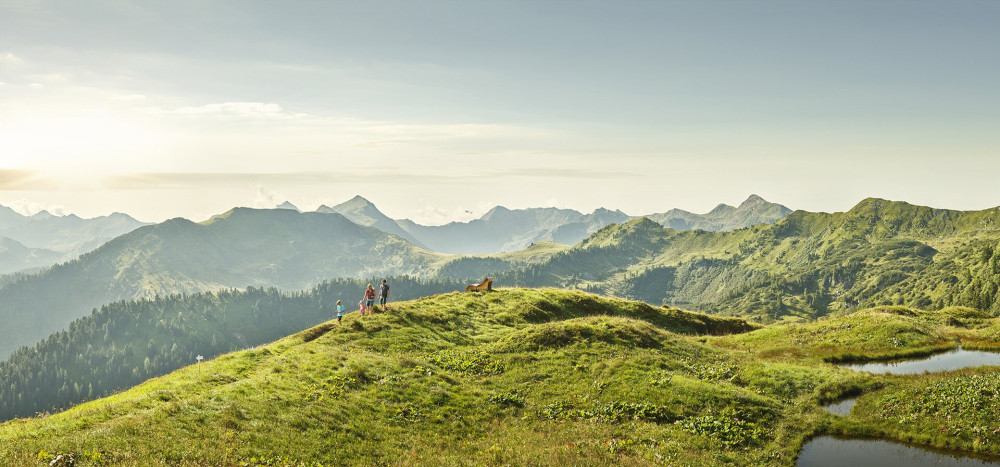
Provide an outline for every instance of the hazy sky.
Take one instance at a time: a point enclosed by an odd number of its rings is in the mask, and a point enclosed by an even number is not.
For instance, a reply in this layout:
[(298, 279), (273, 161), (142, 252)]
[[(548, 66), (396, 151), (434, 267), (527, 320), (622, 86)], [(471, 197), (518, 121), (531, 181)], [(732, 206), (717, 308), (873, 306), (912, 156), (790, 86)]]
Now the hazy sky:
[(430, 223), (468, 219), (499, 203), (511, 208), (550, 205), (588, 211), (601, 206), (639, 215), (677, 207), (704, 213), (720, 202), (737, 204), (753, 192), (793, 208), (841, 212), (869, 195), (946, 208), (978, 209), (1000, 205), (1000, 1), (681, 2), (623, 1), (162, 1), (0, 1), (0, 204), (31, 210), (53, 207), (88, 217), (121, 210), (148, 222), (179, 216), (200, 220), (238, 205), (268, 207), (287, 199), (307, 210), (362, 194), (389, 215)]

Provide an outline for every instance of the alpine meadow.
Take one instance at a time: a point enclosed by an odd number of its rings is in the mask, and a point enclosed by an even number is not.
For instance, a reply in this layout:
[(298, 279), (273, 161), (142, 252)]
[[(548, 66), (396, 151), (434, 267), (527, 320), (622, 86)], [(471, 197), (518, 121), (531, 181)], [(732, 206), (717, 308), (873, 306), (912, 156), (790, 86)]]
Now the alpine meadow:
[(324, 467), (341, 466), (1000, 467), (1000, 3), (977, 0), (584, 1), (467, 0), (267, 1), (0, 0), (0, 467)]

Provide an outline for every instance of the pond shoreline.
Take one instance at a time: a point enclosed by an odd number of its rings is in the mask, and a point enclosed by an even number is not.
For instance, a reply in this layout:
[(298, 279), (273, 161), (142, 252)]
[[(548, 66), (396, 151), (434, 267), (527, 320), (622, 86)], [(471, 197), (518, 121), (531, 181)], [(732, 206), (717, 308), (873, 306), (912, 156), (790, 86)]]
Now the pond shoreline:
[(945, 344), (914, 349), (910, 349), (906, 351), (895, 353), (876, 355), (869, 355), (849, 353), (832, 356), (824, 358), (823, 362), (839, 365), (865, 363), (884, 362), (899, 361), (926, 357), (962, 348), (961, 342), (950, 342)]
[(843, 465), (876, 465), (888, 467), (922, 465), (949, 466), (1000, 466), (1000, 456), (977, 452), (942, 448), (920, 443), (899, 440), (889, 437), (868, 437), (839, 434), (823, 434), (811, 438), (805, 441), (796, 458), (796, 467), (819, 467)]

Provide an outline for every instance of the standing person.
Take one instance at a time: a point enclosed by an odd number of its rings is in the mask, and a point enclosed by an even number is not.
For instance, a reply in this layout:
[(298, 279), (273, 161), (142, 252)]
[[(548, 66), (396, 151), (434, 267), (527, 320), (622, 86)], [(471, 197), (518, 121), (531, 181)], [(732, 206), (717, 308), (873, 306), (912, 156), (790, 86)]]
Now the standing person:
[(368, 284), (367, 288), (365, 292), (365, 302), (366, 308), (369, 312), (374, 313), (374, 304), (376, 296), (376, 292), (372, 284)]
[(389, 286), (386, 279), (382, 279), (379, 293), (380, 303), (384, 313), (387, 309), (387, 302), (389, 294)]
[(336, 305), (338, 326), (339, 325), (341, 325), (342, 318), (344, 314), (345, 310), (345, 308), (342, 304), (341, 300), (338, 300)]

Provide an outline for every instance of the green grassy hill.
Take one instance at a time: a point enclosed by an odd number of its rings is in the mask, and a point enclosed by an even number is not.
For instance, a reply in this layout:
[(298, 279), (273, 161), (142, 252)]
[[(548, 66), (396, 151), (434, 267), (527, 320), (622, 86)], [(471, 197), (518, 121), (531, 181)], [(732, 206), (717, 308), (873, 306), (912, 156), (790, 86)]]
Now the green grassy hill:
[(0, 425), (0, 463), (33, 463), (40, 453), (69, 453), (134, 465), (233, 465), (258, 459), (289, 459), (330, 464), (504, 462), (588, 463), (647, 462), (658, 456), (688, 457), (686, 439), (705, 447), (711, 442), (697, 433), (701, 415), (741, 421), (727, 441), (762, 456), (760, 447), (770, 443), (766, 427), (743, 420), (749, 416), (771, 418), (781, 411), (781, 403), (738, 386), (720, 387), (697, 376), (704, 359), (723, 361), (730, 356), (697, 340), (701, 334), (744, 332), (754, 328), (741, 320), (722, 318), (565, 291), (546, 289), (441, 295), (399, 304), (392, 312), (371, 317), (349, 316), (342, 327), (327, 323), (256, 349), (228, 354), (202, 364), (200, 377), (196, 365), (148, 382), (120, 394), (43, 418), (16, 420)]
[[(975, 338), (993, 341), (998, 320), (966, 308), (929, 312), (897, 307), (806, 323), (759, 328), (744, 321), (555, 289), (523, 289), (481, 293), (452, 293), (401, 303), (388, 314), (346, 317), (343, 328), (328, 322), (261, 347), (228, 354), (148, 381), (132, 389), (49, 416), (15, 420), (0, 425), (0, 465), (36, 465), (60, 455), (73, 457), (83, 465), (497, 465), (792, 465), (803, 440), (814, 433), (829, 432), (889, 436), (1000, 454), (1000, 434), (972, 431), (987, 416), (970, 414), (945, 422), (950, 429), (971, 434), (943, 437), (921, 431), (944, 415), (922, 412), (925, 398), (950, 389), (943, 377), (879, 377), (837, 368), (823, 361), (832, 355), (825, 343), (843, 340), (840, 350), (854, 349), (874, 356)], [(819, 407), (843, 395), (863, 393), (857, 417), (834, 417)], [(923, 398), (895, 406), (891, 422), (874, 416), (884, 410), (876, 401), (897, 400), (912, 392)], [(960, 379), (989, 384), (993, 369), (959, 372)], [(959, 404), (987, 403), (992, 391), (963, 394)], [(873, 334), (863, 323), (876, 319), (883, 334)], [(804, 352), (793, 351), (805, 339)], [(886, 331), (900, 340), (884, 339)], [(898, 417), (915, 423), (900, 425)]]
[(556, 254), (569, 249), (567, 245), (551, 242), (538, 242), (522, 250), (511, 252), (487, 255), (463, 255), (451, 258), (442, 262), (435, 272), (436, 278), (447, 279), (477, 281), (482, 275), (484, 271), (488, 271), (492, 274), (516, 270), (525, 266), (541, 264)]
[(771, 225), (760, 225), (730, 232), (681, 231), (662, 228), (654, 222), (642, 219), (604, 228), (576, 246), (539, 263), (514, 270), (480, 270), (478, 276), (495, 274), (503, 284), (570, 287), (656, 303), (665, 303), (722, 314), (752, 316), (765, 322), (790, 317), (815, 317), (838, 311), (883, 305), (903, 305), (934, 310), (957, 304), (1000, 314), (1000, 208), (971, 212), (941, 210), (870, 198), (845, 213), (813, 213), (798, 211)]
[[(326, 281), (306, 292), (282, 292), (274, 288), (249, 288), (245, 290), (229, 290), (116, 302), (103, 306), (90, 315), (75, 320), (64, 330), (53, 334), (33, 346), (21, 348), (0, 364), (0, 421), (55, 410), (131, 387), (151, 377), (159, 376), (187, 365), (198, 355), (211, 358), (222, 353), (263, 344), (333, 318), (337, 300), (342, 300), (348, 310), (357, 310), (356, 303), (368, 283), (378, 283), (375, 278), (364, 280), (337, 279)], [(428, 281), (405, 277), (390, 277), (392, 302), (464, 289), (465, 283), (452, 281)]]

